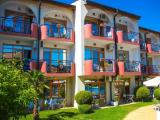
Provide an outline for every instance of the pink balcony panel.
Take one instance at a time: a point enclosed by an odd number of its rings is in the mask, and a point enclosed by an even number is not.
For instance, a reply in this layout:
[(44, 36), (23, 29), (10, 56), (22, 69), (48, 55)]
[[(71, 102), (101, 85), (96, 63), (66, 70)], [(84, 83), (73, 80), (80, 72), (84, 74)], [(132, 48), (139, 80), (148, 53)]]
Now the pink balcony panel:
[(37, 24), (33, 23), (31, 25), (31, 36), (35, 38), (37, 38), (37, 37), (38, 33), (37, 35), (38, 31), (38, 27)]
[(85, 60), (84, 66), (85, 64), (84, 70), (85, 68), (84, 72), (85, 70), (85, 75), (92, 75), (93, 71), (93, 64), (92, 60)]
[(147, 44), (147, 49), (148, 53), (152, 53), (152, 49), (151, 44)]
[(134, 75), (140, 76), (141, 74), (141, 69), (140, 71), (141, 67), (139, 63), (138, 68), (140, 70), (136, 71), (133, 71), (129, 72), (131, 71), (126, 71), (125, 69), (125, 65), (124, 61), (118, 61), (119, 75), (124, 76), (125, 75), (136, 76)]
[[(129, 40), (129, 38), (124, 38), (126, 34), (127, 37), (127, 34), (131, 34), (129, 33), (127, 33), (124, 35), (123, 31), (117, 31), (117, 35), (118, 41), (117, 42), (121, 44), (124, 43), (136, 45), (140, 46), (139, 45), (139, 40), (134, 40), (136, 41)], [(128, 40), (125, 40), (126, 39)]]
[(93, 61), (91, 60), (85, 60), (84, 67), (84, 71), (86, 76), (102, 76), (106, 75), (107, 76), (114, 76), (115, 74), (115, 69), (116, 71), (115, 67), (115, 63), (113, 63), (112, 68), (113, 66), (112, 71), (103, 70), (95, 71), (93, 69)]
[[(72, 42), (74, 43), (75, 41), (75, 32), (74, 31), (70, 29), (70, 37), (66, 38), (68, 37), (64, 38), (66, 37), (63, 37), (59, 36), (61, 37), (48, 36), (48, 29), (46, 25), (42, 25), (41, 28), (41, 39), (44, 40), (55, 40), (59, 41)], [(56, 33), (51, 33), (51, 35), (54, 35)], [(58, 34), (60, 34), (59, 32)]]
[(113, 32), (113, 29), (111, 29), (111, 36), (107, 37), (108, 36), (93, 35), (92, 32), (93, 31), (92, 28), (92, 24), (85, 24), (84, 29), (84, 34), (86, 39), (91, 39), (96, 40), (94, 39), (99, 40), (113, 41), (114, 37), (113, 34), (114, 36)]
[(41, 39), (43, 40), (48, 38), (47, 31), (47, 26), (46, 25), (42, 25), (41, 28)]

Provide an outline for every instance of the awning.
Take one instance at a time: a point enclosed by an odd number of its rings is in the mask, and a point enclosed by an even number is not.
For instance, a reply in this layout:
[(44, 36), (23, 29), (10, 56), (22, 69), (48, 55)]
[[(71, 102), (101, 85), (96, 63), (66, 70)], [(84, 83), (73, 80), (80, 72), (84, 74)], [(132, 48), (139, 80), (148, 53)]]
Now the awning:
[(148, 87), (158, 87), (160, 84), (160, 77), (156, 77), (147, 81), (143, 82), (144, 85)]

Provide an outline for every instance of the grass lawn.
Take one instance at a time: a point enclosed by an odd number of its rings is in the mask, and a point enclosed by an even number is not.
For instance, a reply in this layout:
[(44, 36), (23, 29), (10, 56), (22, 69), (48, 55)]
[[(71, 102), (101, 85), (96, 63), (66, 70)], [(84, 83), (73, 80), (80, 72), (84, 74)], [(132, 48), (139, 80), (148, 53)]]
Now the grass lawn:
[[(151, 102), (147, 102), (145, 103), (137, 103), (129, 105), (114, 107), (102, 109), (96, 110), (92, 113), (88, 114), (80, 114), (77, 109), (63, 109), (55, 110), (41, 111), (40, 114), (40, 120), (123, 120), (124, 117), (130, 112), (136, 109), (145, 106), (153, 104)], [(26, 118), (22, 118), (21, 120), (32, 120), (32, 115), (28, 115)]]

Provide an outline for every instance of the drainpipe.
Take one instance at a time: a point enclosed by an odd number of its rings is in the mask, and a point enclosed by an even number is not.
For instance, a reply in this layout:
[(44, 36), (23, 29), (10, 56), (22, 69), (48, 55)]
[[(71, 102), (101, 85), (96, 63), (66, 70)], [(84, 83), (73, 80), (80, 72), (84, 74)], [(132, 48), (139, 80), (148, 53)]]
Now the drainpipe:
[[(146, 57), (146, 72), (148, 72), (147, 69), (148, 65), (148, 61), (147, 48), (147, 34), (149, 33), (145, 33), (144, 37), (145, 41), (146, 49), (146, 55), (145, 53)], [(144, 76), (143, 79), (144, 81)], [(143, 84), (143, 83), (142, 82), (142, 84)]]
[(115, 51), (114, 55), (115, 53), (115, 61), (116, 65), (116, 69), (115, 73), (116, 71), (116, 77), (118, 73), (117, 68), (118, 68), (117, 63), (117, 43), (118, 39), (117, 41), (118, 37), (117, 39), (117, 33), (116, 22), (116, 18), (119, 12), (118, 11), (117, 9), (116, 12), (113, 17), (113, 19), (114, 27), (113, 25), (114, 31), (114, 41)]
[(39, 64), (40, 58), (40, 45), (41, 35), (40, 37), (41, 33), (40, 26), (41, 12), (41, 8), (42, 0), (39, 0), (38, 13), (38, 27), (37, 40), (37, 70), (40, 70), (40, 62)]
[(113, 17), (113, 26), (114, 30), (113, 28), (114, 41), (115, 51), (114, 49), (115, 61), (116, 68), (115, 72), (116, 74), (114, 78), (113, 75), (111, 79), (113, 80), (111, 80), (109, 86), (110, 84), (110, 96), (111, 102), (113, 100), (112, 95), (112, 83), (114, 79), (115, 78), (116, 78), (118, 73), (117, 68), (118, 68), (117, 61), (117, 35), (116, 31), (117, 33), (116, 26), (116, 18), (119, 12), (117, 8), (116, 11)]

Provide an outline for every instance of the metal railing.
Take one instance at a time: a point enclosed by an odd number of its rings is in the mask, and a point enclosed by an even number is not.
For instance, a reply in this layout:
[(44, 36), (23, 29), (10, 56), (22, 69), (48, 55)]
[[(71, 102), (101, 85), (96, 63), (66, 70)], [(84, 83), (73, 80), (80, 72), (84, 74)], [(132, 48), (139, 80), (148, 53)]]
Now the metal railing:
[(0, 32), (15, 33), (16, 33), (31, 34), (31, 23), (29, 19), (20, 20), (15, 18), (0, 17)]
[(160, 65), (150, 65), (152, 66), (148, 66), (148, 73), (151, 74), (159, 74), (160, 72)]
[(46, 61), (47, 65), (47, 72), (50, 73), (70, 73), (71, 71), (71, 66), (72, 62), (71, 61), (63, 60), (52, 60), (47, 59), (43, 60)]
[(144, 74), (148, 73), (147, 72), (147, 66), (142, 64), (141, 65), (141, 72)]
[(112, 34), (112, 30), (111, 26), (104, 26), (96, 25), (92, 24), (92, 34), (95, 36), (108, 37), (109, 37), (109, 38), (113, 36)]
[(140, 39), (139, 44), (140, 42), (140, 49), (142, 50), (146, 50), (146, 45), (145, 40)]
[(62, 27), (47, 25), (46, 23), (48, 35), (49, 37), (62, 38), (70, 39), (71, 38), (72, 28)]
[(140, 72), (140, 62), (138, 61), (124, 61), (125, 72)]
[(94, 59), (93, 62), (93, 71), (96, 72), (113, 72), (114, 70), (114, 60), (108, 59), (102, 59), (99, 61), (94, 62)]
[(123, 32), (123, 37), (124, 41), (134, 42), (138, 42), (138, 36), (139, 34), (135, 32)]
[(154, 52), (160, 52), (160, 45), (159, 44), (151, 43), (151, 47)]

